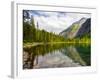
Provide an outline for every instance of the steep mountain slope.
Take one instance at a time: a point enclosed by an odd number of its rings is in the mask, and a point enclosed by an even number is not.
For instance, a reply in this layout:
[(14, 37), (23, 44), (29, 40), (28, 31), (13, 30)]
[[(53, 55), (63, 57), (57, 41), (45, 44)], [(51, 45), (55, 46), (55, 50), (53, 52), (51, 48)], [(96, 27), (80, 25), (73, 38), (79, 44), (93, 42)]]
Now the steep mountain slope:
[(90, 33), (90, 28), (91, 24), (90, 26), (91, 22), (90, 24), (91, 20), (89, 17), (89, 19), (83, 18), (78, 21), (74, 23), (68, 28), (60, 33), (59, 35), (64, 36), (66, 38), (72, 38), (79, 37), (87, 33)]
[(76, 37), (80, 37), (86, 35), (86, 34), (90, 35), (91, 31), (91, 26), (90, 28), (91, 24), (91, 19), (89, 19), (91, 18), (87, 19), (85, 23), (82, 24), (82, 28), (81, 26), (76, 35)]

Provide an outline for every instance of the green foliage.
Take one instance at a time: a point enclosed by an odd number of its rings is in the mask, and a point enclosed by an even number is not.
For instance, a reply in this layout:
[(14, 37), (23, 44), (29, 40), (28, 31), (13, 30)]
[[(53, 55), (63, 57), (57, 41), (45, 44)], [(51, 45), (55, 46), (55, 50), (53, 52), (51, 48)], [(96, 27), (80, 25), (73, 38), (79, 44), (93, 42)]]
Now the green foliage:
[(51, 32), (51, 33), (44, 30), (40, 30), (35, 28), (35, 24), (34, 26), (32, 22), (32, 25), (31, 25), (26, 22), (24, 22), (23, 25), (23, 37), (24, 43), (29, 42), (45, 42), (43, 43), (50, 42), (55, 42), (64, 41), (65, 40), (62, 36), (56, 35), (56, 34)]
[(76, 32), (74, 31), (78, 30), (79, 26), (80, 28), (79, 24), (74, 24), (73, 23), (71, 32)]
[[(28, 22), (23, 22), (23, 39), (24, 43), (28, 43), (39, 42), (45, 43), (50, 42), (60, 42), (75, 43), (89, 43), (89, 45), (91, 41), (90, 38), (90, 34), (84, 34), (84, 35), (77, 38), (67, 39), (69, 38), (65, 39), (64, 37), (51, 32), (48, 32), (44, 30), (39, 30), (37, 26), (37, 29), (34, 23), (34, 18), (33, 20), (32, 18), (31, 23), (30, 25)], [(73, 30), (76, 30), (78, 28), (78, 24), (77, 26), (76, 24)]]

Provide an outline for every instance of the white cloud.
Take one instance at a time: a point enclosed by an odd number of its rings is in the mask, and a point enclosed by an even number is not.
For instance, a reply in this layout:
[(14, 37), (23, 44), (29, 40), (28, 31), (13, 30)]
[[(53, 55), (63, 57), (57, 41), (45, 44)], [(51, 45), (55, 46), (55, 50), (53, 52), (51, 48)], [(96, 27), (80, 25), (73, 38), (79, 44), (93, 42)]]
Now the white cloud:
[(72, 23), (77, 21), (81, 19), (83, 17), (89, 18), (90, 16), (90, 14), (86, 14), (74, 13), (66, 13), (52, 12), (46, 12), (36, 11), (40, 14), (34, 14), (33, 17), (34, 15), (35, 25), (38, 21), (39, 25), (39, 29), (43, 29), (49, 32), (54, 32), (58, 34), (59, 34), (59, 32), (63, 31), (63, 30), (68, 28)]

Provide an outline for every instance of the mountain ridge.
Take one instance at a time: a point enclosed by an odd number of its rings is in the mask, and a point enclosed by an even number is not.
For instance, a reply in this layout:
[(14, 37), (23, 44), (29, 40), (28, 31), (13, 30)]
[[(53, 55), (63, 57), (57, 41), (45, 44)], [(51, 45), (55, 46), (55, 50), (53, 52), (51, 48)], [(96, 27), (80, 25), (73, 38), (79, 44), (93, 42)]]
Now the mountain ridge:
[(91, 18), (83, 18), (85, 17), (81, 18), (80, 20), (73, 23), (72, 24), (71, 26), (70, 26), (66, 29), (59, 33), (60, 36), (64, 36), (62, 37), (73, 39), (71, 38), (79, 37), (85, 34), (86, 33), (90, 33), (90, 28), (91, 24), (90, 21), (91, 23)]

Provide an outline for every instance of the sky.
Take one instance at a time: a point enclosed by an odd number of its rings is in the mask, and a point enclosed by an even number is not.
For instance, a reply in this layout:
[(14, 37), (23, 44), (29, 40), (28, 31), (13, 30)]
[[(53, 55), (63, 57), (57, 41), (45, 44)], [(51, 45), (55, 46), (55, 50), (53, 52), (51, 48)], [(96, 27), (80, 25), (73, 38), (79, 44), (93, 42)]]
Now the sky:
[(47, 11), (49, 12), (43, 11), (36, 11), (32, 10), (30, 13), (30, 15), (32, 15), (34, 19), (35, 24), (36, 26), (38, 21), (39, 28), (40, 30), (44, 30), (43, 29), (49, 32), (54, 32), (52, 33), (58, 34), (69, 27), (71, 25), (75, 22), (79, 20), (84, 17), (86, 18), (90, 18), (92, 16), (90, 14), (86, 14), (85, 12), (85, 14), (81, 13), (77, 13), (63, 12), (51, 12)]

